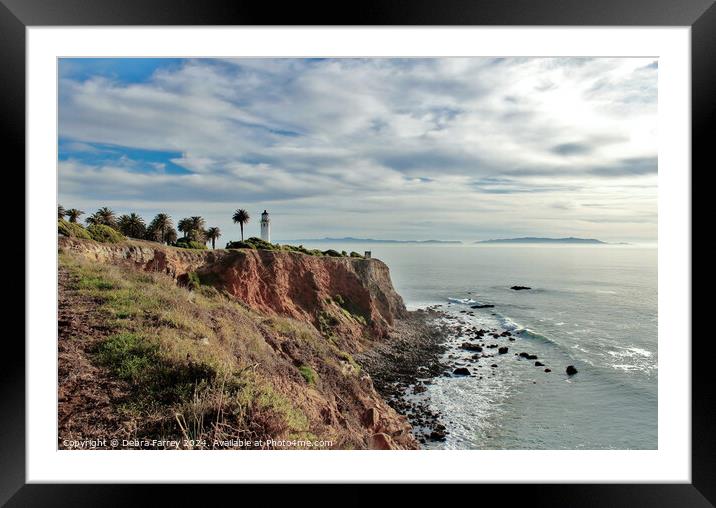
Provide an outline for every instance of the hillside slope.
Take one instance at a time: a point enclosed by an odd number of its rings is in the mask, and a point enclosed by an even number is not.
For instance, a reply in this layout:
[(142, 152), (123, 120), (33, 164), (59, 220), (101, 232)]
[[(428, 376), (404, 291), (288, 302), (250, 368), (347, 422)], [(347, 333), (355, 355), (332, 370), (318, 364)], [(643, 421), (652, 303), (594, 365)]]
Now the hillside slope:
[(387, 405), (375, 391), (371, 380), (351, 356), (389, 334), (393, 322), (406, 315), (404, 304), (392, 287), (387, 267), (378, 260), (318, 257), (297, 253), (242, 250), (192, 251), (136, 241), (110, 245), (86, 240), (59, 238), (59, 446), (69, 447), (72, 439), (98, 438), (128, 440), (128, 447), (145, 447), (141, 440), (171, 440), (158, 447), (217, 448), (417, 448), (406, 419)]

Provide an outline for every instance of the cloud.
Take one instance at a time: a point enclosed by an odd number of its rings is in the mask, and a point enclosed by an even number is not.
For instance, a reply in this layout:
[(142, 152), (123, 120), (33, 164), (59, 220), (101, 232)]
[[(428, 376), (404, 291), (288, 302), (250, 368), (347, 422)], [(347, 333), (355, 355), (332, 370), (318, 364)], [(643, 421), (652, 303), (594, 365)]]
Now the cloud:
[[(379, 230), (390, 236), (473, 238), (486, 231), (543, 233), (552, 217), (584, 223), (584, 236), (591, 236), (589, 214), (598, 207), (579, 207), (580, 201), (608, 207), (614, 193), (633, 192), (637, 203), (645, 193), (656, 197), (656, 130), (657, 64), (651, 59), (571, 58), (448, 58), (440, 59), (207, 59), (146, 63), (135, 69), (129, 59), (118, 63), (66, 60), (60, 62), (59, 111), (60, 148), (59, 177), (60, 199), (64, 205), (138, 207), (148, 210), (173, 209), (185, 215), (205, 212), (184, 208), (181, 203), (196, 203), (229, 229), (230, 210), (239, 204), (262, 209), (269, 206), (284, 217), (273, 224), (301, 236), (348, 233), (358, 237)], [(614, 232), (616, 237), (647, 238), (654, 232), (637, 226)], [(575, 206), (554, 207), (567, 201)]]
[(551, 150), (555, 153), (561, 155), (567, 156), (574, 155), (580, 155), (589, 153), (593, 149), (588, 144), (573, 142), (569, 143), (564, 143), (554, 146)]

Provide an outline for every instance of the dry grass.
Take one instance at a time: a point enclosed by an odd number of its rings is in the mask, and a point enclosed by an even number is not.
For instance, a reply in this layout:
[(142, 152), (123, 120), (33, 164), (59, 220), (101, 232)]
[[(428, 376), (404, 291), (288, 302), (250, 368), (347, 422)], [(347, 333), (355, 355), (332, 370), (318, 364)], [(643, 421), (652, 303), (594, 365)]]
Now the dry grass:
[(202, 286), (192, 291), (178, 286), (172, 279), (162, 274), (139, 272), (108, 265), (86, 262), (62, 253), (59, 264), (72, 275), (72, 291), (98, 304), (92, 316), (108, 333), (98, 340), (89, 353), (94, 362), (128, 387), (130, 395), (116, 405), (126, 424), (141, 438), (186, 439), (185, 447), (212, 448), (215, 440), (283, 438), (315, 438), (307, 416), (291, 397), (274, 387), (275, 375), (286, 370), (295, 371), (296, 382), (302, 382), (297, 366), (282, 355), (277, 355), (267, 338), (285, 339), (308, 347), (308, 354), (331, 351), (329, 345), (308, 325), (281, 318), (268, 320), (249, 311), (239, 303), (213, 289)]

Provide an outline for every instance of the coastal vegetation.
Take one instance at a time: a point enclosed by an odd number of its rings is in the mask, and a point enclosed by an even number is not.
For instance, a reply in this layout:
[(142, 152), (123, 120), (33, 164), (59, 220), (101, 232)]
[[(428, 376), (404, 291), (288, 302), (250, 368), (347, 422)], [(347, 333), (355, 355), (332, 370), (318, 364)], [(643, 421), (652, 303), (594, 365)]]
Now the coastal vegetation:
[(67, 210), (65, 215), (71, 223), (76, 223), (79, 217), (85, 213), (86, 212), (73, 208), (68, 210)]
[[(275, 388), (270, 377), (255, 369), (255, 365), (275, 363), (271, 350), (263, 340), (261, 318), (197, 279), (191, 289), (179, 286), (162, 274), (137, 272), (116, 267), (82, 261), (63, 254), (60, 258), (60, 268), (68, 274), (67, 290), (77, 299), (99, 305), (93, 315), (105, 330), (88, 351), (90, 360), (118, 381), (124, 395), (117, 409), (123, 420), (141, 437), (186, 438), (185, 447), (211, 448), (215, 440), (233, 438), (256, 439), (281, 436), (290, 439), (314, 439), (307, 416), (295, 401)], [(294, 379), (315, 385), (319, 375), (311, 367), (296, 367)], [(304, 325), (283, 320), (282, 327), (297, 338), (304, 333)], [(314, 351), (311, 342), (300, 346), (321, 359), (330, 351)]]
[[(165, 213), (158, 213), (148, 225), (142, 217), (134, 212), (119, 216), (111, 209), (107, 207), (100, 208), (85, 220), (87, 227), (83, 227), (76, 220), (86, 212), (73, 208), (68, 210), (59, 204), (58, 209), (58, 233), (68, 237), (94, 240), (105, 243), (116, 243), (128, 239), (135, 239), (156, 242), (180, 248), (202, 250), (207, 249), (207, 243), (211, 242), (211, 248), (216, 249), (216, 241), (223, 235), (219, 227), (206, 227), (206, 220), (200, 216), (192, 216), (183, 218), (178, 221), (175, 229), (172, 217)], [(226, 249), (245, 249), (298, 252), (314, 256), (363, 258), (364, 256), (354, 251), (349, 253), (345, 251), (309, 249), (301, 245), (296, 246), (287, 244), (271, 243), (256, 237), (251, 237), (245, 240), (243, 228), (250, 220), (250, 214), (244, 209), (237, 209), (231, 219), (240, 226), (242, 240), (227, 242)], [(177, 231), (183, 234), (180, 238)]]
[(238, 223), (240, 227), (241, 233), (241, 240), (244, 241), (244, 234), (243, 229), (245, 224), (247, 224), (250, 219), (250, 216), (246, 210), (242, 209), (237, 209), (232, 217), (234, 223)]
[[(346, 326), (368, 333), (367, 321), (351, 303), (350, 295), (335, 290), (319, 300), (327, 327), (320, 331), (308, 317), (299, 318), (267, 313), (250, 306), (230, 292), (212, 272), (200, 268), (180, 276), (168, 272), (137, 269), (133, 263), (100, 262), (76, 249), (62, 249), (59, 254), (59, 353), (60, 435), (108, 436), (140, 440), (178, 440), (180, 448), (247, 448), (236, 441), (273, 440), (323, 441), (330, 448), (416, 447), (407, 426), (379, 397), (370, 383), (362, 381), (363, 371), (353, 356), (357, 344), (344, 335)], [(61, 220), (68, 231), (103, 228), (120, 233), (103, 224), (87, 227)]]
[[(206, 243), (210, 241), (213, 249), (217, 239), (222, 235), (219, 227), (212, 227), (206, 228), (206, 220), (200, 216), (193, 216), (181, 219), (175, 229), (172, 217), (165, 213), (159, 213), (147, 224), (143, 217), (134, 212), (119, 216), (111, 209), (107, 207), (102, 207), (85, 219), (87, 227), (83, 227), (77, 220), (86, 212), (75, 208), (65, 209), (62, 205), (58, 205), (58, 233), (64, 236), (87, 239), (108, 243), (115, 243), (129, 238), (156, 242), (182, 248), (197, 249), (207, 249)], [(178, 238), (177, 230), (184, 234)]]
[(88, 239), (88, 240), (92, 239), (88, 231), (84, 227), (79, 224), (67, 221), (62, 218), (58, 219), (58, 233), (64, 236), (75, 238)]
[(126, 239), (125, 237), (115, 229), (106, 225), (100, 224), (92, 224), (87, 228), (87, 232), (93, 240), (104, 243), (118, 243)]
[(206, 230), (205, 234), (206, 240), (211, 241), (212, 247), (212, 249), (215, 249), (215, 243), (217, 239), (221, 236), (221, 232), (220, 228), (216, 227), (211, 227)]

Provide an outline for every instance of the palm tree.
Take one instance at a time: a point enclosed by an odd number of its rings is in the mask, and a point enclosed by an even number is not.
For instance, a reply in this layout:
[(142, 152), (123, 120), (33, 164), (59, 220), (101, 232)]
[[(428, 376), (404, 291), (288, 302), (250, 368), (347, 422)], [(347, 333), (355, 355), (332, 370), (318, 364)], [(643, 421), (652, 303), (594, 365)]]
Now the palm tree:
[(58, 205), (58, 219), (62, 219), (65, 217), (67, 213), (65, 209), (62, 205)]
[(119, 220), (119, 230), (126, 236), (134, 238), (144, 238), (146, 231), (146, 226), (143, 218), (135, 213), (132, 213), (128, 215), (122, 215)]
[(191, 228), (190, 219), (188, 218), (183, 218), (178, 222), (177, 227), (178, 231), (183, 233), (184, 234), (184, 238), (186, 238), (189, 233)]
[(164, 239), (167, 244), (172, 244), (176, 242), (177, 238), (177, 233), (173, 226), (171, 226), (164, 231)]
[(200, 216), (192, 216), (189, 220), (190, 227), (189, 234), (189, 239), (195, 241), (201, 242), (205, 242), (205, 219)]
[(151, 240), (159, 241), (162, 243), (171, 242), (176, 240), (176, 232), (173, 227), (173, 222), (170, 216), (165, 213), (158, 213), (150, 224), (148, 234)]
[(206, 239), (211, 241), (212, 247), (212, 249), (215, 249), (215, 241), (221, 236), (221, 232), (219, 227), (211, 227), (206, 230), (205, 235)]
[(75, 208), (73, 208), (65, 211), (66, 215), (69, 219), (69, 222), (76, 223), (79, 216), (85, 213), (84, 211), (79, 210)]
[(237, 209), (233, 215), (233, 222), (239, 224), (241, 231), (241, 236), (242, 242), (244, 239), (243, 228), (245, 223), (246, 224), (249, 222), (250, 216), (246, 210), (242, 209)]
[(105, 225), (117, 229), (117, 221), (116, 217), (115, 212), (107, 207), (103, 207), (86, 219), (86, 223), (90, 225)]
[(191, 241), (203, 241), (205, 236), (204, 235), (205, 219), (200, 216), (194, 216), (180, 219), (177, 229), (184, 234), (184, 237)]

